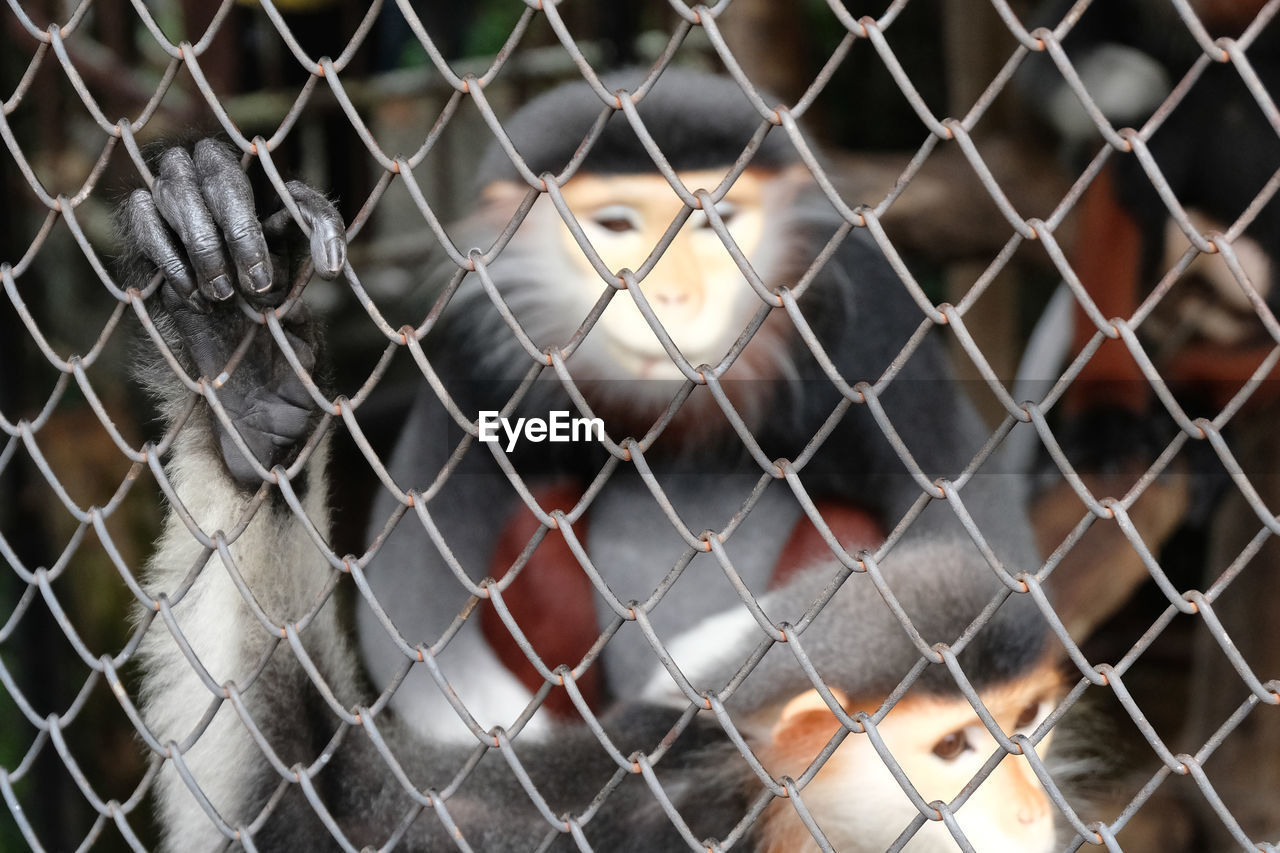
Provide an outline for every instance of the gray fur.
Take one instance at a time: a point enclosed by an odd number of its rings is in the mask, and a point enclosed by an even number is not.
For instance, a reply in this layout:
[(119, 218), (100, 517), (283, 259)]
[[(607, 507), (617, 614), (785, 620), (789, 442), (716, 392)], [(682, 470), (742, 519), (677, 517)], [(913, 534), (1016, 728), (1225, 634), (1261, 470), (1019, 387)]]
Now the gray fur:
[[(922, 655), (869, 576), (856, 573), (849, 577), (799, 638), (805, 654), (828, 686), (839, 688), (852, 696), (881, 697), (893, 690)], [(990, 566), (962, 540), (917, 538), (892, 550), (879, 568), (915, 630), (929, 646), (954, 643), (991, 602), (1006, 593)], [(1006, 683), (1031, 670), (1045, 655), (1046, 625), (1028, 594), (1009, 596), (959, 656), (959, 663), (969, 681), (979, 690)], [(813, 686), (788, 648), (779, 644), (768, 653), (737, 694), (742, 711), (764, 704), (771, 696), (796, 694)], [(832, 579), (832, 566), (812, 568), (763, 600), (764, 610), (774, 622), (798, 623)], [(942, 663), (924, 669), (917, 688), (936, 695), (954, 695), (957, 685)], [(758, 643), (764, 636), (760, 631), (752, 638)], [(753, 685), (768, 685), (764, 691)]]

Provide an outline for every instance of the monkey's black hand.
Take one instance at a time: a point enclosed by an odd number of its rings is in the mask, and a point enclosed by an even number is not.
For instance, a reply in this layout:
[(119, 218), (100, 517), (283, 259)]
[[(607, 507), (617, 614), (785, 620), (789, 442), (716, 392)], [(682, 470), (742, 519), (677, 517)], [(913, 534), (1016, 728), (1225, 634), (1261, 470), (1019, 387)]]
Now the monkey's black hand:
[[(281, 305), (306, 257), (306, 241), (286, 209), (259, 221), (250, 183), (232, 150), (214, 139), (198, 141), (190, 152), (180, 146), (167, 149), (159, 156), (153, 188), (135, 190), (117, 212), (128, 264), (139, 275), (162, 271), (165, 280), (159, 292), (160, 312), (170, 318), (169, 336), (200, 376), (215, 380), (225, 373), (235, 351), (250, 337), (247, 348), (216, 394), (253, 456), (266, 468), (286, 462), (317, 417), (310, 395), (265, 328), (246, 317), (234, 296), (238, 294), (256, 309)], [(309, 251), (316, 273), (329, 280), (340, 274), (346, 259), (345, 229), (340, 215), (323, 195), (297, 181), (286, 185), (310, 232)], [(280, 322), (301, 366), (310, 373), (316, 366), (320, 337), (304, 306), (299, 301)], [(221, 454), (232, 476), (247, 488), (259, 484), (259, 477), (225, 428), (213, 418)]]

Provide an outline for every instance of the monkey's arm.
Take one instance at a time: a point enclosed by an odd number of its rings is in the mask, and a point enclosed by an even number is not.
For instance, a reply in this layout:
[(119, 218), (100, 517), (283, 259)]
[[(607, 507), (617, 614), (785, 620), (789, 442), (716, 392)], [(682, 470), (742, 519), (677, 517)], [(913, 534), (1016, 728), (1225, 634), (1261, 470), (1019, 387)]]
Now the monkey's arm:
[[(162, 604), (138, 617), (149, 624), (141, 648), (143, 713), (148, 728), (169, 753), (156, 785), (169, 849), (217, 849), (234, 827), (250, 822), (279, 781), (229, 697), (238, 692), (244, 710), (286, 764), (314, 760), (313, 740), (324, 735), (299, 724), (302, 719), (323, 719), (297, 708), (313, 694), (290, 646), (282, 639), (283, 627), (303, 620), (300, 636), (322, 672), (341, 690), (354, 682), (342, 647), (333, 604), (326, 601), (328, 573), (303, 524), (274, 490), (265, 490), (259, 470), (290, 462), (319, 420), (304, 386), (267, 330), (252, 314), (285, 304), (306, 243), (285, 213), (259, 221), (251, 189), (234, 155), (219, 143), (205, 139), (190, 151), (171, 147), (158, 157), (153, 187), (132, 193), (118, 210), (127, 285), (143, 288), (158, 269), (165, 279), (147, 306), (170, 349), (193, 380), (202, 377), (229, 418), (224, 425), (202, 399), (184, 416), (192, 394), (161, 361), (143, 371), (148, 388), (161, 398), (176, 435), (164, 469), (175, 498), (147, 573), (145, 590)], [(287, 187), (311, 232), (311, 257), (317, 272), (332, 278), (345, 263), (344, 231), (338, 214), (321, 195), (299, 183)], [(325, 536), (327, 513), (322, 441), (292, 485), (310, 522)], [(315, 367), (320, 340), (304, 309), (296, 305), (279, 319), (285, 338), (304, 370)], [(236, 434), (255, 459), (255, 466), (237, 445)]]

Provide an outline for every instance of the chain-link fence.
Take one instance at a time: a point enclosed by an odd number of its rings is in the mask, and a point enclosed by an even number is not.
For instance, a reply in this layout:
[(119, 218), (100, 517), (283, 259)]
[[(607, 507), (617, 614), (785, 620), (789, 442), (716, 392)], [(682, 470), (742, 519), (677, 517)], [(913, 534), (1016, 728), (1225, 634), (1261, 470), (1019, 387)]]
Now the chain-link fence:
[[(1051, 805), (1059, 850), (1275, 850), (1280, 834), (1280, 646), (1272, 636), (1278, 606), (1273, 369), (1280, 354), (1270, 249), (1279, 238), (1280, 132), (1277, 2), (897, 2), (393, 3), (8, 2), (4, 18), (0, 359), (0, 849), (152, 849), (167, 819), (173, 848), (210, 838), (229, 849), (310, 849), (312, 825), (342, 848), (414, 846), (437, 825), (462, 849), (507, 849), (489, 835), (530, 812), (532, 849), (622, 849), (599, 826), (617, 821), (635, 849), (793, 849), (802, 835), (819, 849), (905, 847), (936, 830), (958, 850), (1015, 849), (1000, 826), (1028, 819), (996, 806), (992, 824), (968, 823), (999, 768), (1024, 759)], [(263, 486), (218, 503), (224, 470), (164, 467), (236, 420), (228, 376), (202, 377), (176, 343), (159, 274), (140, 284), (120, 274), (112, 208), (159, 169), (147, 147), (198, 128), (226, 137), (262, 196), (277, 194), (300, 226), (313, 226), (283, 177), (298, 174), (336, 200), (347, 229), (343, 275), (307, 283), (305, 303), (326, 329), (322, 376), (313, 380), (285, 309), (240, 304), (248, 326), (280, 345), (313, 420), (282, 468), (251, 464)], [(477, 440), (486, 426), (440, 365), (451, 364), (511, 413), (552, 385), (578, 414), (640, 406), (640, 387), (594, 370), (612, 302), (626, 301), (652, 344), (643, 369), (668, 376), (656, 416), (555, 452), (521, 457)], [(571, 188), (607, 125), (631, 127), (670, 210), (630, 272), (604, 259)], [(716, 352), (690, 352), (647, 280), (685, 228), (707, 229), (753, 303)], [(880, 733), (933, 677), (975, 712), (994, 740), (967, 786), (937, 802)], [(935, 522), (978, 542), (991, 595), (933, 647), (912, 623), (929, 575), (900, 587), (879, 563)], [(727, 89), (753, 123), (706, 189), (691, 183), (642, 110), (666, 77)], [(770, 200), (765, 208), (821, 204), (837, 229), (783, 264), (738, 248), (734, 201), (772, 145), (783, 145), (813, 202)], [(886, 258), (895, 301), (872, 299), (853, 274), (856, 309), (895, 340), (883, 363), (849, 376), (814, 326), (810, 289), (852, 244)], [(822, 695), (831, 726), (797, 768), (769, 767), (733, 702), (750, 705), (775, 644)], [(1016, 734), (985, 710), (990, 696), (958, 655), (968, 646), (995, 654), (1011, 613), (1045, 642), (1068, 687)], [(894, 685), (841, 711), (803, 637), (840, 584), (891, 606), (881, 622), (859, 610), (842, 658), (880, 655)], [(950, 393), (909, 374), (941, 339), (989, 426), (972, 447), (921, 447)], [(564, 80), (579, 80), (593, 118), (580, 133), (559, 114), (540, 121), (538, 134), (568, 134), (565, 160), (544, 171), (510, 120), (517, 107)], [(776, 339), (792, 342), (818, 366), (760, 413), (733, 384)], [(909, 482), (911, 500), (846, 494), (869, 449), (831, 449), (855, 417), (874, 424), (896, 469), (859, 474), (869, 484)], [(781, 624), (767, 592), (786, 561), (823, 564), (825, 592)], [(299, 555), (317, 568), (278, 614), (272, 584), (249, 565), (265, 553)], [(388, 734), (398, 714), (416, 746), (461, 742), (464, 760), (424, 780)], [(720, 608), (744, 616), (754, 640), (715, 687), (691, 676), (743, 622), (706, 621)], [(859, 745), (877, 760), (876, 773), (837, 776), (849, 805), (816, 807), (807, 787)], [(836, 403), (777, 460), (766, 452), (777, 422), (826, 394)], [(676, 713), (660, 727), (610, 715), (650, 695), (654, 676), (669, 672)], [(877, 813), (878, 783), (909, 805), (908, 818), (841, 836), (829, 815)], [(551, 807), (583, 748), (609, 772), (565, 813)], [(568, 321), (562, 300), (531, 303), (503, 277), (595, 288)], [(1032, 565), (994, 529), (1026, 503), (1042, 557)], [(708, 844), (696, 828), (737, 786), (748, 793)], [(330, 622), (353, 625), (361, 647), (309, 646)], [(1013, 382), (1019, 353), (1045, 303), (1050, 318), (1030, 343), (1031, 382)], [(610, 810), (635, 781), (657, 822)], [(306, 675), (297, 696), (269, 698), (279, 667)], [(473, 181), (495, 158), (506, 193), (499, 204)], [(705, 718), (726, 749), (681, 752)], [(759, 829), (782, 809), (804, 830), (778, 841)], [(324, 774), (333, 755), (379, 766), (366, 776)], [(230, 667), (235, 631), (253, 634), (254, 662)], [(153, 416), (157, 370), (171, 374), (166, 421)], [(443, 353), (449, 342), (479, 337), (485, 358)], [(281, 743), (300, 730), (320, 738), (289, 760)], [(243, 814), (228, 808), (251, 782), (266, 794)], [(236, 597), (208, 616), (213, 575)], [(373, 784), (395, 787), (397, 810), (377, 811)], [(253, 360), (252, 334), (230, 359), (230, 376)], [(155, 816), (161, 788), (190, 805)], [(149, 560), (185, 561), (175, 575), (143, 570)], [(630, 208), (594, 222), (625, 231)], [(503, 784), (483, 787), (495, 762), (510, 769)], [(700, 432), (734, 452), (707, 451)]]

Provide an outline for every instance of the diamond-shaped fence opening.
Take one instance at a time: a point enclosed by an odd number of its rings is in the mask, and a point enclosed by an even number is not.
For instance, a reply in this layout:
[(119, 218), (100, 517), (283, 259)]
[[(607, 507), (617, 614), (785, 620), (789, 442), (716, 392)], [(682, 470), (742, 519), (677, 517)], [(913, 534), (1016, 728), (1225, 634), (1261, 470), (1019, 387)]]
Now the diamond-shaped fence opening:
[[(841, 3), (720, 2), (235, 3), (7, 2), (0, 55), (0, 279), (0, 849), (674, 849), (951, 849), (1274, 850), (1280, 835), (1280, 657), (1277, 653), (1275, 366), (1280, 357), (1272, 247), (1280, 244), (1280, 44), (1273, 3), (1145, 0)], [(332, 198), (347, 230), (341, 274), (325, 278), (302, 263), (293, 290), (268, 306), (245, 296), (193, 313), (161, 275), (138, 274), (112, 219), (134, 186), (154, 187), (164, 143), (219, 134), (261, 198), (284, 199), (280, 222), (323, 235), (322, 203), (286, 181), (297, 176)], [(1045, 708), (999, 720), (990, 687), (1011, 663), (1065, 676)], [(705, 256), (731, 271), (716, 310), (682, 326), (676, 286)], [(497, 420), (556, 407), (604, 427), (556, 448)], [(595, 202), (601, 151), (621, 132), (652, 179)], [(239, 330), (210, 370), (184, 341), (213, 318)], [(254, 456), (280, 392), (298, 423), (282, 453)], [(919, 712), (939, 690), (973, 713), (950, 730)], [(617, 249), (643, 202), (663, 211), (651, 235)], [(1052, 820), (1000, 795), (1012, 773)], [(569, 80), (577, 99), (548, 97), (513, 121), (521, 105)], [(953, 789), (936, 786), (962, 754), (976, 756)], [(751, 232), (754, 198), (767, 199), (759, 247)], [(946, 739), (904, 747), (934, 724)], [(713, 141), (734, 120), (741, 139)]]

